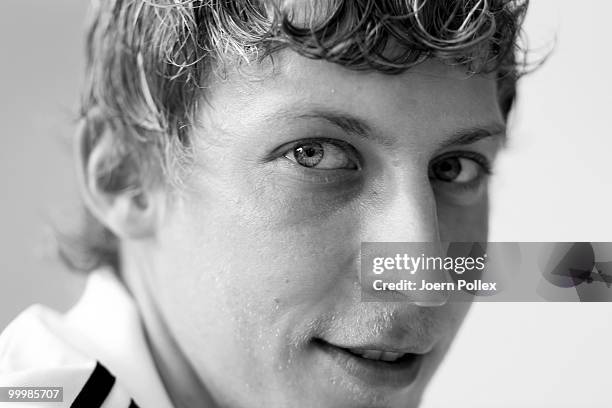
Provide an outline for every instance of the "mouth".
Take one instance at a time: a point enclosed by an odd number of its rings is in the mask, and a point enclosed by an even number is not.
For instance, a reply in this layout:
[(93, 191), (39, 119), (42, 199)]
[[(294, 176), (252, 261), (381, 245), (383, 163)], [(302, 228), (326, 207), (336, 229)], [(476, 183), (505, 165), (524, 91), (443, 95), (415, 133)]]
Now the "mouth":
[(422, 363), (429, 353), (414, 353), (380, 346), (346, 347), (330, 343), (322, 339), (316, 338), (313, 343), (317, 350), (327, 357), (328, 361), (338, 367), (344, 372), (366, 384), (373, 386), (406, 387), (412, 384), (417, 379)]

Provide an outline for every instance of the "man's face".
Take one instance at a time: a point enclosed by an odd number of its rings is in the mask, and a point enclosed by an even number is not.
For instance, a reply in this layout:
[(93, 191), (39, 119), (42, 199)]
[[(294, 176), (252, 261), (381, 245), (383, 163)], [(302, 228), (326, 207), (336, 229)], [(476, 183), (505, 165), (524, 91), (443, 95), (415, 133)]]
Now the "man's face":
[[(172, 198), (148, 260), (147, 283), (174, 338), (214, 397), (232, 407), (340, 407), (417, 406), (424, 388), (446, 352), (469, 306), (452, 304), (426, 308), (409, 302), (361, 302), (358, 281), (360, 242), (365, 241), (466, 241), (486, 239), (488, 209), (485, 167), (492, 161), (502, 141), (503, 119), (497, 104), (495, 80), (484, 76), (468, 76), (460, 70), (431, 61), (399, 75), (352, 71), (327, 62), (310, 60), (287, 51), (277, 55), (273, 74), (264, 66), (258, 75), (232, 73), (227, 80), (213, 82), (201, 107), (201, 128), (196, 131), (194, 169), (178, 196)], [(421, 354), (417, 359), (409, 354), (396, 361), (377, 361), (399, 356), (382, 352)], [(472, 135), (497, 134), (474, 141)]]

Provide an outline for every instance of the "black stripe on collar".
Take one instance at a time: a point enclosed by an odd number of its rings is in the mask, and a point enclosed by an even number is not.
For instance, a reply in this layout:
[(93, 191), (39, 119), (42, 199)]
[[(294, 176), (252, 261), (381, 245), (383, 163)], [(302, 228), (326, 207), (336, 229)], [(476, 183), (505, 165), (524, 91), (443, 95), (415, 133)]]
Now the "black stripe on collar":
[(96, 361), (96, 365), (92, 373), (75, 399), (69, 408), (99, 408), (103, 403), (109, 394), (115, 382), (115, 378), (103, 365)]

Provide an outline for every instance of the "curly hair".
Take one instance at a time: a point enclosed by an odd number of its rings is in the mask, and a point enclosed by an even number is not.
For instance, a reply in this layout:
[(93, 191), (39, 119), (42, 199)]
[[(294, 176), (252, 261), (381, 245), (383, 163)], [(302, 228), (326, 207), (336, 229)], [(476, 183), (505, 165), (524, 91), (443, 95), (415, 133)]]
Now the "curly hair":
[[(470, 73), (494, 73), (497, 77), (499, 105), (506, 117), (515, 99), (517, 81), (523, 71), (520, 61), (520, 31), (529, 0), (312, 0), (306, 2), (275, 0), (96, 0), (92, 2), (91, 17), (86, 40), (86, 73), (80, 112), (81, 123), (85, 130), (84, 154), (99, 142), (104, 131), (113, 135), (113, 153), (97, 173), (99, 185), (107, 191), (120, 191), (148, 183), (164, 182), (171, 186), (179, 184), (189, 166), (192, 129), (197, 123), (197, 112), (206, 93), (206, 83), (211, 75), (218, 75), (233, 67), (273, 58), (275, 52), (287, 48), (309, 58), (325, 60), (354, 70), (377, 71), (391, 75), (401, 73), (428, 59), (435, 58), (449, 64), (464, 66)], [(103, 265), (119, 266), (118, 239), (85, 209), (85, 220), (78, 234), (60, 234), (60, 256), (73, 269), (88, 271)]]

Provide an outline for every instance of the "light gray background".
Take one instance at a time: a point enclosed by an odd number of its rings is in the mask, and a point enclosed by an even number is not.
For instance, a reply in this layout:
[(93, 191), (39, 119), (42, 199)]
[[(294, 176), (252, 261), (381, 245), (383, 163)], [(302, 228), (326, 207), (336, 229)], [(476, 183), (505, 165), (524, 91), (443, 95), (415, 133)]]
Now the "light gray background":
[[(612, 137), (609, 127), (612, 104), (611, 58), (608, 28), (612, 4), (602, 0), (533, 0), (526, 28), (532, 47), (543, 48), (557, 35), (557, 49), (545, 66), (522, 82), (520, 105), (516, 113), (509, 149), (501, 158), (493, 188), (491, 241), (612, 241), (612, 167)], [(49, 254), (47, 220), (72, 218), (76, 196), (69, 146), (60, 142), (74, 131), (73, 121), (82, 68), (82, 30), (86, 0), (3, 0), (0, 9), (0, 122), (1, 126), (0, 179), (0, 329), (22, 309), (36, 301), (64, 310), (78, 297), (84, 279), (68, 272)], [(475, 305), (447, 360), (432, 384), (424, 408), (445, 407), (464, 408), (493, 407), (612, 407), (610, 387), (612, 324), (612, 304), (482, 304)]]

